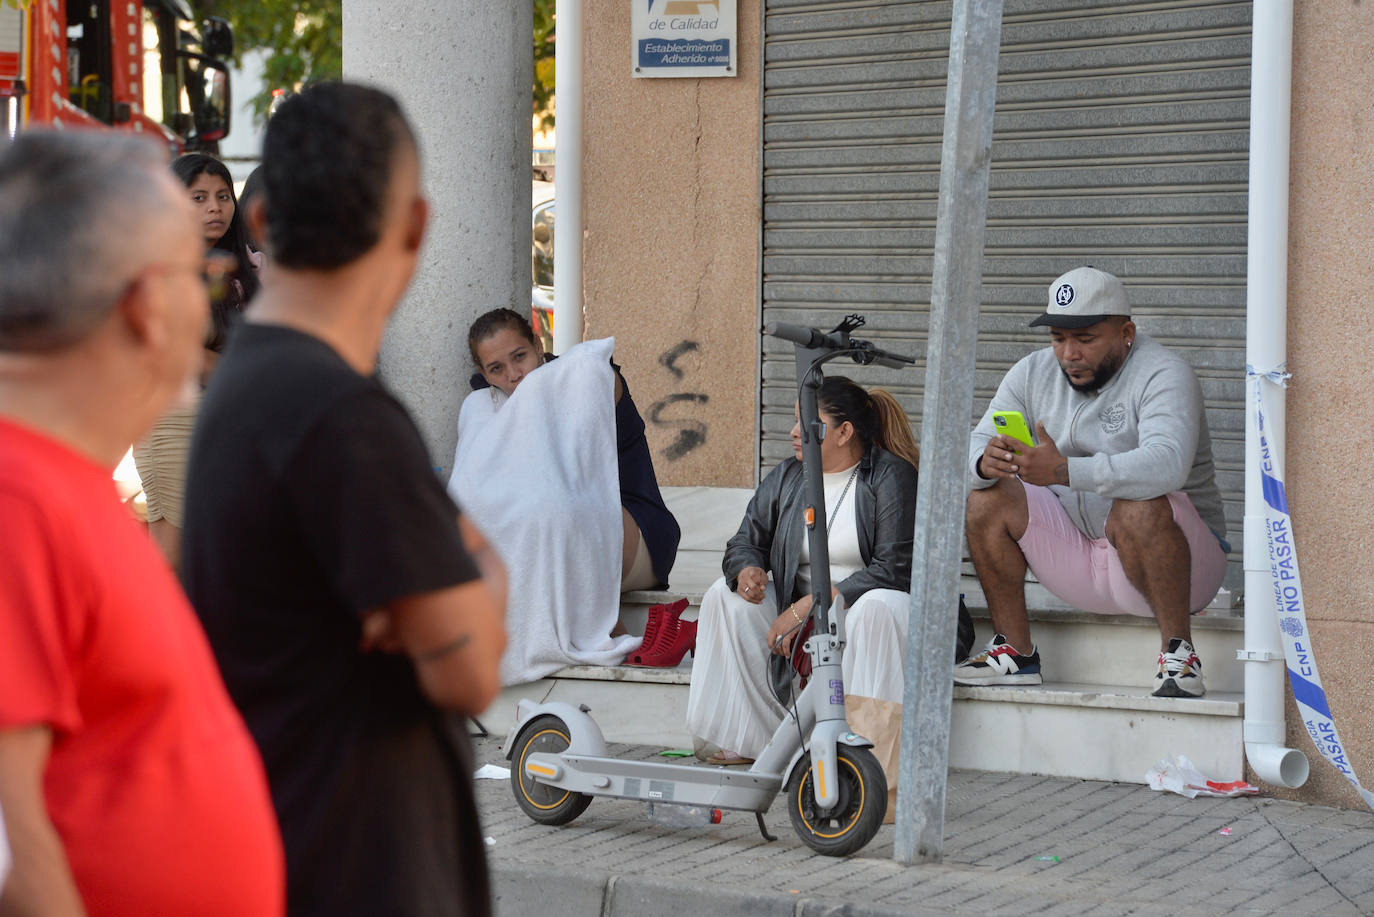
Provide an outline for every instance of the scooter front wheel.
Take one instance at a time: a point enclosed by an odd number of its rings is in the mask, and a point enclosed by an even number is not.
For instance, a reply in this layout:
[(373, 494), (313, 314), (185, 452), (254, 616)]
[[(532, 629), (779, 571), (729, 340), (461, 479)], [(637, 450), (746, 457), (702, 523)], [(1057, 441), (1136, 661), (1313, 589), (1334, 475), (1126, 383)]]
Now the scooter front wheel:
[(528, 756), (534, 753), (559, 754), (568, 748), (571, 742), (569, 729), (562, 719), (552, 715), (544, 715), (535, 718), (524, 727), (512, 750), (511, 784), (515, 800), (522, 810), (534, 821), (546, 825), (561, 825), (569, 823), (586, 810), (592, 799), (589, 795), (574, 792), (540, 783), (526, 774), (525, 764)]
[(804, 843), (822, 855), (846, 856), (864, 847), (880, 829), (887, 805), (887, 783), (881, 768), (869, 749), (840, 745), (837, 749), (838, 799), (834, 808), (819, 810), (815, 797), (810, 753), (800, 761), (788, 791), (788, 808), (793, 828)]

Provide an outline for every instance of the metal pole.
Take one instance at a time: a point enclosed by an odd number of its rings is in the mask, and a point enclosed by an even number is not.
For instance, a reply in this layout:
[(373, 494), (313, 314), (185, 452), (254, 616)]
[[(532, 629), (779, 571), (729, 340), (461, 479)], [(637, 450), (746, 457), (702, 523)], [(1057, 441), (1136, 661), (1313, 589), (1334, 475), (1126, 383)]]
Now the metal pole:
[(966, 490), (966, 461), (972, 410), (974, 363), (1003, 0), (954, 0), (936, 234), (933, 264), (930, 327), (923, 405), (922, 452), (915, 533), (909, 636), (906, 662), (894, 858), (902, 863), (934, 862), (942, 858), (952, 691), (951, 675)]
[(584, 0), (556, 0), (556, 34), (555, 79), (557, 130), (555, 171), (554, 175), (556, 208), (554, 228), (554, 287), (553, 344), (555, 353), (564, 353), (583, 338), (583, 218), (582, 195), (583, 109), (583, 28)]

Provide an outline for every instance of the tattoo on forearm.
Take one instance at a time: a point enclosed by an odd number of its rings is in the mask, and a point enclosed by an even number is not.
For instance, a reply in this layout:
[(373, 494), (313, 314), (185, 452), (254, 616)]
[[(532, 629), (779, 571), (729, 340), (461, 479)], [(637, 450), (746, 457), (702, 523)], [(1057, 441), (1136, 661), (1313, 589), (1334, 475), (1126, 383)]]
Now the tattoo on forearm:
[(413, 658), (418, 662), (428, 662), (462, 649), (471, 641), (471, 634), (464, 634), (449, 643), (428, 651), (418, 654)]
[(1054, 470), (1054, 479), (1057, 484), (1067, 486), (1069, 483), (1069, 475), (1067, 462), (1066, 460), (1059, 463)]

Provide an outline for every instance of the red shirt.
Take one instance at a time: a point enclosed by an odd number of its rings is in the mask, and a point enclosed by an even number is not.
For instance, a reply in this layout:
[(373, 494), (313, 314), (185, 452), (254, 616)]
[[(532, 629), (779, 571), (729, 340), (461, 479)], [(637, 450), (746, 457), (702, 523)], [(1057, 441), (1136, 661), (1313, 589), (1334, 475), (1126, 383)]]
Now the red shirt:
[(263, 769), (251, 738), (229, 699), (200, 626), (171, 571), (117, 497), (109, 470), (53, 440), (0, 418), (0, 729), (45, 723), (54, 735), (44, 779), (46, 803), (87, 909), (94, 915), (192, 914), (196, 917), (274, 917), (284, 912), (284, 857)]

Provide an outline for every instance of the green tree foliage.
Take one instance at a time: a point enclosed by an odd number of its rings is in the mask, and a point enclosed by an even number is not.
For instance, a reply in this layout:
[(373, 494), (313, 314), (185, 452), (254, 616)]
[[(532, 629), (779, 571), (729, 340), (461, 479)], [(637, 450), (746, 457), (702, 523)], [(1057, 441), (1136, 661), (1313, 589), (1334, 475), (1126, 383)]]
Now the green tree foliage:
[[(198, 18), (217, 15), (229, 21), (235, 32), (235, 64), (241, 64), (244, 53), (259, 50), (267, 51), (263, 82), (251, 100), (258, 119), (265, 119), (273, 88), (295, 89), (298, 85), (342, 76), (342, 0), (191, 0)], [(533, 0), (533, 48), (534, 58), (533, 113), (544, 128), (553, 127), (555, 24), (555, 0)]]
[(540, 126), (545, 129), (553, 127), (554, 121), (555, 19), (555, 0), (533, 0), (533, 43), (534, 63), (533, 114), (540, 119)]
[(244, 53), (260, 50), (267, 52), (262, 84), (251, 100), (257, 119), (264, 120), (275, 88), (291, 90), (314, 81), (342, 78), (342, 0), (190, 0), (198, 18), (217, 15), (229, 21), (235, 33), (234, 64), (241, 65)]

